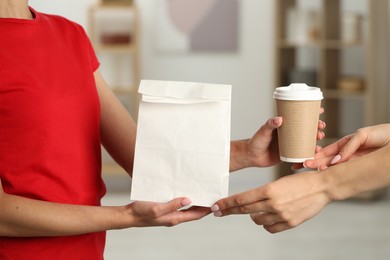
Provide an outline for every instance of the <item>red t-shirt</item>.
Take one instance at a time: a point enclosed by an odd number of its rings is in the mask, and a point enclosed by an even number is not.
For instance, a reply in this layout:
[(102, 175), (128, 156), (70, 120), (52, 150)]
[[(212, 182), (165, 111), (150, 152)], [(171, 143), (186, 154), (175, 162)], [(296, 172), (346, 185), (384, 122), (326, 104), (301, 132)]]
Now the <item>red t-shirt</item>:
[[(82, 27), (62, 17), (40, 13), (31, 9), (36, 18), (32, 20), (27, 20), (8, 18), (0, 18), (0, 175), (5, 193), (34, 199), (69, 204), (92, 205), (100, 205), (100, 200), (105, 193), (105, 187), (101, 177), (101, 158), (99, 125), (100, 121), (100, 105), (93, 74), (99, 64), (89, 41)], [(38, 238), (18, 238), (0, 237), (0, 259), (102, 259), (105, 241), (105, 232), (77, 236)]]

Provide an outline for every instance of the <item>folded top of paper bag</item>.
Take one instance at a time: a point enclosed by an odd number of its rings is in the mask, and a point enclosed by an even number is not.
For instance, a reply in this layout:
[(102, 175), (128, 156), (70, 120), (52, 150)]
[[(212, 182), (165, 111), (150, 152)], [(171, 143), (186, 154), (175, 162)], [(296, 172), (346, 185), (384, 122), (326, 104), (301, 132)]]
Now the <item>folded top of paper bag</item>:
[(215, 84), (208, 84), (191, 82), (169, 81), (142, 80), (138, 92), (143, 95), (143, 101), (149, 101), (165, 99), (175, 99), (198, 100), (231, 100), (231, 87), (227, 85)]

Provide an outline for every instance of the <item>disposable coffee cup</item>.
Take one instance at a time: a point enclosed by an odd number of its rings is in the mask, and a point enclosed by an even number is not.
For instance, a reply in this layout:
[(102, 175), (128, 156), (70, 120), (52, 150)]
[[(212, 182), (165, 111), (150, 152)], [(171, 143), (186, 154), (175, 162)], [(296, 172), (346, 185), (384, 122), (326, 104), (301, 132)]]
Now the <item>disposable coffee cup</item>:
[(278, 130), (278, 134), (279, 152), (281, 161), (296, 163), (301, 163), (308, 159), (312, 159), (314, 157), (317, 138), (318, 125), (321, 103), (323, 96), (322, 91), (316, 87), (309, 87), (308, 85), (301, 83), (294, 83), (289, 86), (280, 87), (276, 88), (273, 96), (276, 102), (277, 114), (283, 118), (282, 126)]

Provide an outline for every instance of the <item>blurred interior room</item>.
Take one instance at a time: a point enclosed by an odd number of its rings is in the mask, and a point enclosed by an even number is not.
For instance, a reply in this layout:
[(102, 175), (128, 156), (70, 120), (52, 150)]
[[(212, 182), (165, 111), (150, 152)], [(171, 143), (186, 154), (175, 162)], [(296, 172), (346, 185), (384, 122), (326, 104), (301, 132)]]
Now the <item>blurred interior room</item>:
[[(365, 126), (390, 122), (390, 85), (389, 79), (390, 57), (390, 0), (382, 0), (167, 0), (30, 0), (30, 5), (39, 11), (63, 16), (82, 25), (88, 34), (101, 63), (100, 70), (112, 89), (132, 116), (137, 119), (139, 97), (137, 90), (141, 79), (202, 82), (232, 85), (231, 140), (250, 138), (267, 119), (275, 115), (273, 92), (276, 87), (288, 85), (293, 82), (304, 82), (312, 86), (320, 87), (324, 94), (323, 106), (326, 112), (320, 118), (327, 123), (326, 137), (320, 145), (326, 145)], [(110, 260), (133, 259), (146, 260), (235, 259), (300, 260), (304, 259), (327, 260), (343, 260), (390, 259), (390, 227), (388, 223), (390, 216), (390, 198), (385, 190), (378, 190), (344, 201), (330, 204), (317, 216), (300, 226), (288, 231), (272, 235), (253, 223), (248, 215), (217, 218), (211, 215), (201, 220), (169, 228), (137, 228), (108, 232), (105, 258)], [(130, 202), (131, 179), (103, 150), (103, 177), (107, 186), (107, 194), (103, 200), (103, 205), (124, 205)], [(292, 173), (291, 166), (287, 163), (269, 168), (250, 168), (230, 175), (229, 194), (233, 194), (262, 185), (278, 177)]]

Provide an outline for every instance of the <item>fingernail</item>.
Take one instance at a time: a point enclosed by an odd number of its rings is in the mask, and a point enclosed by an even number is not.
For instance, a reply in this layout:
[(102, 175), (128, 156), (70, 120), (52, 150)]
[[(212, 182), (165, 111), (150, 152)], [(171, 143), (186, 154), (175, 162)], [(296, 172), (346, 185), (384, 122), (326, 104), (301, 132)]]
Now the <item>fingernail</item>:
[(341, 155), (339, 155), (335, 156), (331, 161), (331, 164), (335, 164), (336, 163), (341, 159)]
[(186, 198), (181, 201), (181, 206), (183, 207), (191, 204), (192, 202), (190, 199)]
[(306, 168), (307, 168), (306, 164), (306, 160), (304, 163), (303, 161), (303, 167)]
[(214, 216), (217, 217), (221, 217), (222, 216), (222, 212), (220, 211), (216, 211), (215, 213), (214, 211)]
[(211, 209), (212, 212), (216, 212), (220, 210), (219, 206), (216, 204), (212, 206)]
[(281, 117), (280, 119), (280, 117), (276, 117), (273, 119), (273, 123), (276, 125), (280, 124)]

